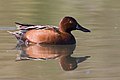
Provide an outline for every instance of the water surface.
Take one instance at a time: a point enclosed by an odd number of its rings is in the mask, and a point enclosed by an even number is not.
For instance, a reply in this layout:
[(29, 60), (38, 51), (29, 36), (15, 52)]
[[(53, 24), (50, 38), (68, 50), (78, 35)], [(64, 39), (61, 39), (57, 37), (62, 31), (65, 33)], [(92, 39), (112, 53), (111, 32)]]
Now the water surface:
[[(109, 80), (119, 80), (120, 78), (120, 26), (119, 28), (120, 22), (120, 4), (119, 6), (120, 1), (118, 0), (23, 0), (0, 0), (0, 54), (0, 79), (3, 80), (57, 80)], [(21, 52), (21, 50), (16, 50), (15, 48), (16, 44), (16, 40), (13, 36), (6, 32), (9, 30), (12, 31), (16, 30), (16, 28), (14, 24), (15, 21), (23, 23), (42, 24), (48, 24), (57, 26), (60, 20), (67, 15), (72, 16), (76, 18), (79, 23), (93, 32), (89, 33), (84, 33), (80, 31), (74, 31), (72, 32), (74, 35), (77, 41), (77, 43), (75, 49), (71, 52), (74, 52), (69, 56), (74, 57), (80, 57), (91, 56), (85, 60), (77, 65), (77, 66), (78, 67), (73, 70), (69, 71), (65, 71), (60, 64), (60, 58), (51, 59), (43, 60), (28, 60), (16, 61), (16, 59), (19, 55)], [(54, 53), (55, 51), (59, 52), (59, 49), (53, 48)], [(50, 56), (56, 56), (59, 54), (53, 55), (55, 54), (50, 54)], [(65, 52), (64, 48), (63, 50), (62, 48), (63, 52), (60, 52), (61, 53)], [(42, 51), (48, 51), (48, 47), (47, 49), (45, 50)]]

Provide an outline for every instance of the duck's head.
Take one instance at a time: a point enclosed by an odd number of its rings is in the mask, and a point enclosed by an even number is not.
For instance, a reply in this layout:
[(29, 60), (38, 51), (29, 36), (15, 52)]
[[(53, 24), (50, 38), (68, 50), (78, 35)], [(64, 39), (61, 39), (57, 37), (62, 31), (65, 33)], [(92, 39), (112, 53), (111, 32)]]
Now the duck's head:
[(65, 17), (60, 21), (59, 26), (61, 31), (68, 32), (70, 33), (72, 30), (80, 30), (84, 32), (89, 32), (91, 31), (83, 27), (72, 17), (67, 16)]

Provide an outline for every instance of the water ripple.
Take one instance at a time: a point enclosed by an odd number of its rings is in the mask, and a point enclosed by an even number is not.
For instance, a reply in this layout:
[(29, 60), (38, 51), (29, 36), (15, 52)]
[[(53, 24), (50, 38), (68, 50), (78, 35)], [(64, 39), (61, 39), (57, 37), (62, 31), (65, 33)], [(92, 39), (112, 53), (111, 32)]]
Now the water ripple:
[(16, 30), (16, 27), (0, 27), (0, 30)]

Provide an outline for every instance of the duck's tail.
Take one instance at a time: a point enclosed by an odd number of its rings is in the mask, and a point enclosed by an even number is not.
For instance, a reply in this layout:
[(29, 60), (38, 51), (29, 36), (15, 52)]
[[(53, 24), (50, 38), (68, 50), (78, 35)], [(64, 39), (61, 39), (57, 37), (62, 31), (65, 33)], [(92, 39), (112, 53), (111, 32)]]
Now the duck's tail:
[(15, 32), (7, 31), (9, 33), (13, 35), (15, 34)]
[(9, 33), (15, 36), (17, 40), (21, 39), (22, 36), (21, 35), (20, 31), (16, 31), (12, 32), (10, 31), (6, 31)]

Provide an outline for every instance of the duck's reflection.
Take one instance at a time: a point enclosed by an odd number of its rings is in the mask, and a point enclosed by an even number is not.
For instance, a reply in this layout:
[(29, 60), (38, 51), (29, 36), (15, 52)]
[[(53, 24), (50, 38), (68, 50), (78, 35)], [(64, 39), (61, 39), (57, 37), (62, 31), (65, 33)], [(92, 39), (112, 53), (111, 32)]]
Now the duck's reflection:
[[(76, 45), (41, 45), (35, 44), (37, 45), (26, 46), (28, 47), (23, 46), (19, 46), (20, 52), (21, 53), (17, 56), (16, 61), (27, 60), (42, 60), (55, 59), (59, 59), (59, 62), (63, 70), (68, 71), (73, 70), (77, 68), (78, 64), (84, 61), (91, 56), (78, 57), (74, 57), (70, 56), (72, 55), (74, 50), (75, 50)], [(18, 47), (17, 48), (18, 50)]]

